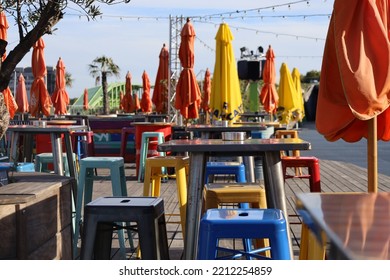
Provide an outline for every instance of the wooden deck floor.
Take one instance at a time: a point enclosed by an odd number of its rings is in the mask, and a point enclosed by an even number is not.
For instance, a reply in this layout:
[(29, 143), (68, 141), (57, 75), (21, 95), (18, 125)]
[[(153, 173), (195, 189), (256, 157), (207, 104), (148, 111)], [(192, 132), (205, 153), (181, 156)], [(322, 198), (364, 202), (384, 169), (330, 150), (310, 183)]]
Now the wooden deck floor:
[[(351, 163), (329, 160), (320, 160), (321, 182), (322, 192), (367, 192), (367, 173), (366, 169)], [(170, 252), (170, 259), (181, 259), (183, 248), (183, 241), (179, 221), (179, 217), (167, 215), (171, 213), (179, 214), (176, 192), (175, 181), (171, 179), (162, 185), (162, 194), (166, 215)], [(294, 199), (297, 192), (309, 192), (308, 179), (288, 179), (285, 184), (288, 207), (288, 211), (290, 215), (296, 215)], [(143, 184), (137, 182), (135, 175), (135, 168), (134, 164), (126, 164), (126, 172), (128, 196), (141, 196), (142, 192)], [(294, 258), (297, 259), (299, 254), (300, 234), (301, 227), (299, 223), (300, 221), (299, 217), (289, 216), (291, 233), (293, 244)], [(94, 183), (94, 188), (93, 199), (102, 196), (111, 196), (111, 185), (110, 181), (100, 181)], [(379, 187), (379, 191), (390, 192), (390, 177), (379, 173), (378, 177)], [(127, 257), (131, 259), (135, 258), (135, 254), (129, 248)], [(113, 249), (113, 259), (118, 259), (119, 257)], [(105, 170), (98, 170), (99, 174), (104, 174)], [(137, 244), (137, 235), (133, 239)]]

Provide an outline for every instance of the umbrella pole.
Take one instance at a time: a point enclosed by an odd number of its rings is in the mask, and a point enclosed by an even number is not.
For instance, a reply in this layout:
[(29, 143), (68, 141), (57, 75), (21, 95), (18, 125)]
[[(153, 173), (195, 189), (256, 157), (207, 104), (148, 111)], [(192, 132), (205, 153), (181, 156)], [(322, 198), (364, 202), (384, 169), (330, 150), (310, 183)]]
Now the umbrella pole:
[(368, 129), (367, 148), (368, 170), (368, 192), (373, 193), (377, 193), (378, 189), (378, 177), (377, 154), (377, 118), (375, 115), (375, 117), (369, 120), (368, 121)]

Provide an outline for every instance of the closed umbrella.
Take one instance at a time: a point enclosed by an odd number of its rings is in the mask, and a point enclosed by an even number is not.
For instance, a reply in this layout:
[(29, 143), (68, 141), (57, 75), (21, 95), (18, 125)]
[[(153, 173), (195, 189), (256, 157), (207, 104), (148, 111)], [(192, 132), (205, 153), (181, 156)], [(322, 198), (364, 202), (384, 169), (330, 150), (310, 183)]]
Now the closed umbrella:
[(197, 119), (199, 115), (198, 111), (200, 106), (201, 98), (201, 92), (198, 84), (196, 78), (193, 67), (194, 67), (194, 42), (196, 34), (193, 25), (188, 17), (186, 22), (181, 31), (181, 41), (179, 51), (179, 58), (183, 68), (180, 75), (176, 88), (176, 92), (175, 107), (185, 119)]
[(275, 57), (274, 51), (270, 45), (266, 53), (266, 60), (262, 74), (264, 83), (260, 93), (260, 101), (264, 108), (264, 110), (272, 115), (276, 113), (278, 107), (279, 101), (279, 96), (275, 86), (276, 80)]
[(207, 67), (205, 74), (203, 86), (203, 97), (201, 105), (201, 107), (203, 110), (205, 114), (205, 118), (206, 124), (208, 124), (210, 120), (209, 119), (210, 106), (209, 106), (211, 91), (211, 75), (209, 70)]
[[(10, 115), (10, 118), (13, 118), (18, 108), (17, 104), (15, 100), (9, 87), (7, 87), (3, 92), (4, 98), (4, 102), (7, 108)], [(9, 27), (7, 19), (5, 13), (1, 10), (0, 17), (0, 39), (7, 41), (7, 30)], [(6, 53), (4, 53), (2, 57), (3, 62), (6, 58)]]
[(301, 121), (303, 117), (302, 106), (302, 94), (297, 92), (293, 80), (291, 73), (286, 63), (282, 63), (280, 70), (280, 75), (279, 92), (278, 90), (279, 98), (278, 117), (280, 122), (284, 124), (290, 125), (298, 121)]
[(122, 91), (120, 91), (120, 96), (119, 109), (122, 110), (124, 109), (124, 103), (123, 105), (124, 101), (124, 95)]
[(45, 60), (44, 57), (44, 49), (45, 45), (43, 39), (41, 38), (33, 45), (32, 62), (32, 73), (34, 77), (30, 92), (30, 114), (35, 117), (39, 116), (40, 112), (49, 117), (52, 104), (51, 99), (47, 90), (45, 82), (45, 77), (47, 73)]
[(300, 108), (299, 108), (302, 113), (302, 117), (301, 120), (305, 117), (304, 102), (303, 94), (302, 90), (301, 81), (301, 77), (300, 73), (298, 69), (294, 67), (292, 71), (292, 78), (295, 89), (299, 99), (300, 99)]
[(243, 107), (238, 74), (232, 43), (233, 36), (229, 27), (226, 23), (222, 23), (220, 26), (215, 38), (216, 40), (216, 57), (211, 90), (210, 106), (214, 118), (218, 119), (220, 118), (232, 122), (236, 120), (243, 111)]
[(54, 108), (54, 113), (59, 115), (63, 115), (67, 113), (67, 106), (68, 106), (70, 102), (68, 94), (65, 88), (66, 84), (65, 71), (65, 66), (62, 59), (60, 57), (57, 63), (56, 68), (56, 72), (55, 89), (51, 97)]
[(138, 112), (141, 108), (140, 101), (138, 95), (139, 94), (134, 93), (133, 95), (132, 112)]
[(387, 0), (367, 1), (353, 0), (349, 1), (335, 0), (334, 7), (326, 40), (322, 64), (320, 85), (317, 104), (316, 123), (317, 129), (327, 140), (332, 141), (342, 139), (348, 142), (356, 142), (363, 138), (367, 138), (368, 176), (368, 192), (377, 192), (377, 140), (390, 141), (390, 113), (389, 109), (390, 89), (390, 76), (389, 5)]
[(124, 112), (128, 113), (132, 112), (133, 101), (132, 92), (132, 83), (131, 81), (132, 77), (130, 72), (128, 71), (126, 75), (125, 82), (125, 92), (123, 100), (123, 108)]
[(155, 106), (155, 111), (159, 113), (166, 114), (168, 111), (168, 83), (170, 78), (169, 71), (169, 52), (167, 48), (164, 43), (159, 55), (159, 63), (152, 99), (152, 101)]
[(141, 104), (140, 104), (142, 112), (147, 113), (153, 112), (152, 111), (152, 102), (150, 96), (150, 80), (148, 75), (145, 70), (142, 75), (143, 87), (143, 92), (141, 100)]
[(29, 111), (29, 105), (28, 100), (26, 87), (25, 83), (25, 79), (22, 73), (20, 73), (18, 80), (18, 84), (16, 90), (16, 102), (18, 107), (17, 112), (24, 113), (30, 112)]
[(84, 89), (83, 98), (83, 110), (87, 110), (89, 109), (89, 105), (88, 90), (87, 88)]

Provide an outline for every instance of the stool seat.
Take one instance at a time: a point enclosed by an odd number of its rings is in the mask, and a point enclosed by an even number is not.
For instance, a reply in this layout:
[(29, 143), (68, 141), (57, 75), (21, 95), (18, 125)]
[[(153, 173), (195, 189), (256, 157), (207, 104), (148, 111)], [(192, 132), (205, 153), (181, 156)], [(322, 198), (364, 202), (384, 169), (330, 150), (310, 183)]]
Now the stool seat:
[(142, 252), (142, 258), (148, 260), (164, 259), (168, 261), (169, 255), (164, 210), (164, 203), (161, 198), (149, 197), (101, 197), (85, 205), (85, 229), (82, 237), (81, 252), (80, 258), (83, 260), (100, 259), (110, 259), (112, 238), (112, 229), (117, 226), (116, 222), (126, 222), (128, 225), (131, 221), (137, 223), (140, 247)]
[[(271, 258), (277, 260), (289, 260), (291, 257), (289, 246), (286, 221), (281, 210), (277, 209), (209, 209), (202, 218), (200, 223), (198, 249), (198, 259), (203, 260), (210, 260), (219, 258), (218, 250), (223, 249), (218, 246), (219, 239), (237, 238), (248, 239), (252, 238), (259, 239), (268, 238), (270, 242)], [(249, 252), (233, 249), (228, 250), (224, 249), (223, 251), (231, 253), (230, 258), (237, 258), (248, 255), (253, 258), (266, 259), (265, 256), (258, 254), (258, 251), (253, 252)], [(227, 255), (221, 258), (228, 258)]]
[[(127, 196), (127, 191), (124, 167), (124, 161), (122, 157), (87, 157), (80, 160), (80, 167), (79, 182), (77, 192), (76, 212), (75, 233), (73, 246), (75, 255), (77, 251), (77, 246), (80, 229), (80, 223), (82, 222), (81, 213), (84, 205), (92, 201), (93, 186), (93, 182), (98, 179), (106, 179), (106, 177), (100, 176), (95, 176), (94, 170), (97, 168), (110, 169), (110, 174), (109, 178), (112, 183), (112, 192), (113, 196)], [(122, 230), (118, 231), (121, 252), (125, 257), (125, 248), (124, 235)], [(131, 247), (133, 247), (131, 235), (128, 230), (128, 233)]]
[(184, 238), (185, 232), (186, 217), (187, 197), (187, 181), (189, 166), (189, 157), (183, 156), (154, 156), (146, 159), (145, 168), (145, 173), (143, 195), (146, 196), (152, 196), (156, 197), (160, 196), (161, 190), (161, 178), (167, 175), (163, 172), (163, 168), (169, 167), (173, 167), (175, 171), (178, 201), (179, 202), (180, 218), (183, 236)]
[[(164, 133), (162, 132), (143, 132), (142, 135), (141, 143), (140, 156), (140, 161), (138, 173), (138, 182), (143, 182), (144, 179), (145, 161), (148, 156), (149, 146), (150, 141), (153, 141), (150, 139), (154, 139), (156, 138), (157, 143), (160, 144), (164, 142)], [(157, 153), (161, 156), (165, 156), (165, 153), (161, 152)], [(164, 171), (165, 173), (165, 168)]]

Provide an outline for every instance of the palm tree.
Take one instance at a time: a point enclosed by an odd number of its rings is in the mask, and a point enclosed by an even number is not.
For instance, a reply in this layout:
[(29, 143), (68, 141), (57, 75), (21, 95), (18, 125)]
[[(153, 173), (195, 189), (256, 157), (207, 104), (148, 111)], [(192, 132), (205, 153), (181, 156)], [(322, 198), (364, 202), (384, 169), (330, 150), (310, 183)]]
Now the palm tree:
[(103, 114), (108, 115), (110, 110), (109, 105), (108, 86), (107, 81), (107, 77), (114, 75), (119, 77), (120, 71), (119, 66), (114, 63), (112, 59), (103, 55), (103, 56), (95, 58), (91, 64), (89, 64), (89, 70), (92, 77), (96, 78), (101, 77), (102, 86), (103, 94)]

